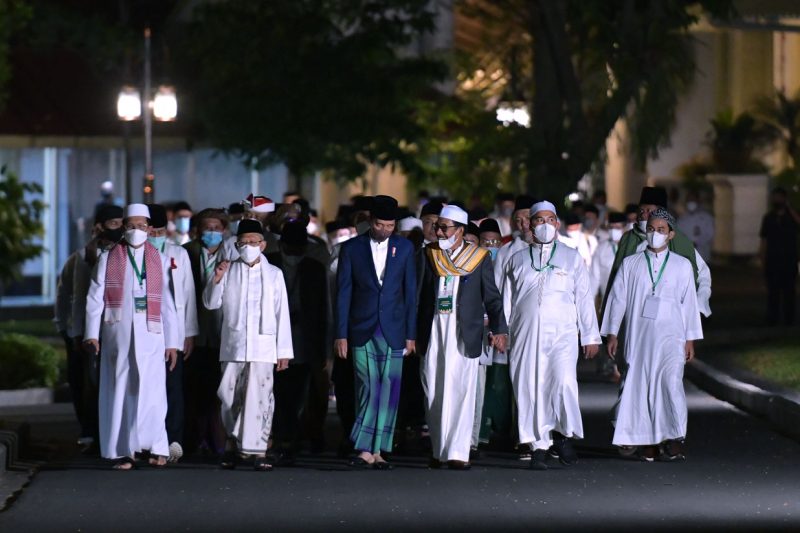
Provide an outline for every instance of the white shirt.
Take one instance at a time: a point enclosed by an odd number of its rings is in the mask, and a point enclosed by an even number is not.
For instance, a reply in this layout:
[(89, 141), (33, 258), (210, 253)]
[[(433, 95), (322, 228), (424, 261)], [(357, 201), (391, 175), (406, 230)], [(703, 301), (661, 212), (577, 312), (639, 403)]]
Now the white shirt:
[[(246, 339), (245, 345), (246, 349), (246, 361), (261, 361), (268, 360), (267, 343), (261, 342), (260, 328), (262, 288), (261, 267), (258, 263), (252, 267), (245, 265), (244, 267), (247, 273), (244, 277), (244, 285), (242, 293), (247, 298)], [(265, 260), (262, 256), (261, 260)]]
[(387, 256), (389, 239), (388, 238), (381, 242), (370, 239), (370, 244), (376, 275), (381, 286), (383, 282), (383, 277), (385, 269)]

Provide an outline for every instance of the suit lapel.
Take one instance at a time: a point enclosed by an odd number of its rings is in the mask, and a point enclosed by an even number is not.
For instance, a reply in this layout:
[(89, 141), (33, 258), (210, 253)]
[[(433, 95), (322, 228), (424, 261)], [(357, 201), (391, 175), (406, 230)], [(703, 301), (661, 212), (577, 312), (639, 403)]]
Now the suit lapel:
[(363, 253), (365, 253), (368, 267), (367, 267), (371, 274), (371, 278), (376, 286), (380, 291), (381, 287), (375, 270), (373, 257), (372, 255), (371, 240), (368, 233), (363, 235)]

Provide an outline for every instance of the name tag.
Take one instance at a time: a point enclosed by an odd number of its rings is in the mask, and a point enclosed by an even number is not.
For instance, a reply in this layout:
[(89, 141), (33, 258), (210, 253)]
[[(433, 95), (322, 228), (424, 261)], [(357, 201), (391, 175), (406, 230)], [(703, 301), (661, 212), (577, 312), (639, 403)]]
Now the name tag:
[(147, 309), (147, 300), (145, 295), (141, 297), (134, 297), (135, 309), (135, 313), (146, 313)]
[(454, 280), (452, 276), (446, 276), (443, 281), (437, 300), (437, 309), (439, 313), (451, 313), (453, 308), (453, 290)]
[(440, 313), (448, 313), (452, 312), (453, 304), (453, 299), (451, 295), (446, 297), (442, 297), (438, 298), (438, 303), (437, 308)]
[(644, 303), (642, 315), (643, 318), (652, 319), (657, 319), (660, 302), (660, 298), (651, 295), (647, 297)]

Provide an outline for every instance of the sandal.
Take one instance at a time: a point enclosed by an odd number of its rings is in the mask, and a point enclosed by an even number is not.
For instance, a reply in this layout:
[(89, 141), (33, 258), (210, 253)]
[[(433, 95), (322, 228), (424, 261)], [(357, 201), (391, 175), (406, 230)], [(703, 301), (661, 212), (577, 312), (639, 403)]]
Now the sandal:
[(240, 459), (239, 455), (234, 451), (229, 450), (224, 452), (223, 456), (220, 462), (220, 467), (224, 469), (231, 470), (235, 469)]
[(273, 470), (273, 465), (267, 457), (255, 457), (254, 460), (253, 466), (256, 471), (262, 471), (264, 472)]
[(135, 461), (129, 457), (124, 457), (114, 461), (112, 468), (114, 470), (118, 470), (122, 471), (133, 470), (137, 468)]

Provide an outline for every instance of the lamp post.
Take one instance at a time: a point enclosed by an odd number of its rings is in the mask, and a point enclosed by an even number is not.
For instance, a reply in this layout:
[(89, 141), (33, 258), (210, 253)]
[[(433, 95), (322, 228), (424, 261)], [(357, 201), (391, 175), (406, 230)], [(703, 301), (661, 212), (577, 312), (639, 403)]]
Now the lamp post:
[[(144, 101), (134, 86), (125, 86), (119, 94), (117, 105), (117, 112), (120, 120), (128, 122), (143, 118), (145, 155), (145, 169), (143, 185), (143, 195), (145, 203), (153, 203), (155, 190), (155, 178), (153, 170), (152, 153), (152, 125), (153, 119), (164, 122), (173, 121), (177, 118), (177, 100), (174, 88), (162, 85), (158, 89), (154, 96), (152, 91), (151, 70), (151, 32), (148, 26), (144, 31), (144, 85), (143, 89)], [(131, 198), (129, 143), (126, 128), (126, 192), (129, 203)]]

